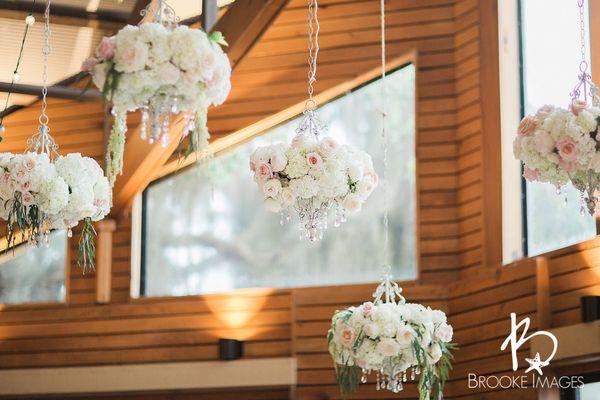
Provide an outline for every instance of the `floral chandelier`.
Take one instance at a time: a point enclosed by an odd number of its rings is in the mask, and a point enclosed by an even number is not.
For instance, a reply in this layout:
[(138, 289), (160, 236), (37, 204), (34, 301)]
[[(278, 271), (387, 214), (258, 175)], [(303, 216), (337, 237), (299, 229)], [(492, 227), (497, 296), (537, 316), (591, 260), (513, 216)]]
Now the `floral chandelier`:
[(346, 213), (358, 212), (378, 184), (378, 177), (374, 170), (371, 157), (363, 151), (349, 145), (340, 144), (331, 138), (324, 136), (325, 128), (320, 122), (316, 113), (317, 103), (313, 98), (317, 69), (319, 23), (317, 15), (318, 7), (316, 0), (309, 0), (308, 14), (309, 62), (308, 97), (300, 124), (290, 145), (279, 144), (257, 148), (250, 158), (250, 167), (254, 174), (254, 178), (264, 196), (265, 206), (269, 211), (281, 213), (281, 223), (292, 221), (291, 210), (296, 210), (303, 236), (312, 242), (321, 240), (328, 225), (329, 215), (334, 215), (334, 226), (338, 227), (346, 221)]
[(190, 151), (200, 152), (208, 146), (209, 133), (206, 124), (207, 106), (223, 104), (229, 93), (231, 68), (228, 58), (220, 46), (227, 44), (219, 31), (208, 35), (200, 29), (193, 29), (179, 25), (179, 20), (171, 6), (165, 1), (159, 0), (149, 4), (140, 14), (153, 17), (151, 22), (143, 22), (138, 26), (127, 25), (114, 36), (103, 38), (96, 50), (96, 55), (85, 60), (81, 69), (91, 74), (93, 82), (102, 92), (106, 100), (112, 103), (112, 113), (115, 119), (108, 143), (107, 160), (107, 175), (112, 185), (122, 170), (122, 160), (127, 128), (126, 113), (141, 110), (140, 136), (151, 143), (159, 142), (166, 147), (169, 142), (169, 131), (172, 115), (183, 114), (184, 124), (183, 138), (190, 134)]
[(402, 391), (406, 382), (418, 380), (419, 399), (424, 400), (432, 398), (443, 399), (442, 391), (451, 369), (452, 349), (456, 348), (451, 342), (453, 334), (452, 326), (448, 324), (445, 313), (419, 304), (407, 304), (402, 294), (402, 289), (392, 280), (389, 259), (389, 213), (386, 188), (387, 162), (387, 137), (385, 127), (386, 110), (385, 29), (385, 0), (381, 0), (382, 110), (382, 135), (384, 147), (383, 160), (384, 164), (383, 177), (384, 216), (383, 221), (384, 236), (383, 253), (384, 264), (383, 278), (373, 295), (373, 301), (368, 301), (357, 307), (352, 307), (336, 312), (332, 319), (332, 326), (327, 335), (329, 350), (334, 362), (337, 383), (344, 398), (357, 390), (360, 383), (366, 383), (370, 374), (376, 375), (376, 390), (386, 389), (396, 393)]
[(571, 101), (567, 109), (545, 104), (533, 115), (525, 116), (520, 123), (514, 143), (514, 156), (524, 163), (524, 176), (526, 180), (552, 183), (556, 188), (557, 194), (561, 194), (561, 187), (570, 182), (580, 193), (581, 207), (580, 212), (583, 216), (587, 210), (591, 216), (600, 212), (600, 140), (598, 136), (600, 112), (600, 100), (597, 87), (593, 82), (589, 73), (586, 58), (584, 11), (584, 0), (578, 0), (580, 23), (581, 51), (580, 71), (577, 84), (571, 93)]
[(48, 243), (50, 231), (54, 229), (68, 229), (68, 237), (72, 237), (72, 229), (83, 220), (83, 226), (78, 249), (78, 264), (85, 270), (94, 266), (94, 239), (95, 233), (92, 223), (101, 219), (108, 214), (111, 204), (111, 192), (109, 183), (100, 166), (92, 158), (84, 157), (77, 153), (60, 156), (58, 152), (58, 146), (50, 134), (49, 119), (46, 113), (47, 105), (47, 83), (48, 59), (50, 52), (50, 0), (47, 0), (44, 15), (43, 76), (40, 124), (38, 131), (27, 141), (28, 145), (25, 154), (0, 153), (0, 218), (7, 220), (7, 234), (8, 248), (15, 245), (18, 235), (37, 246)]

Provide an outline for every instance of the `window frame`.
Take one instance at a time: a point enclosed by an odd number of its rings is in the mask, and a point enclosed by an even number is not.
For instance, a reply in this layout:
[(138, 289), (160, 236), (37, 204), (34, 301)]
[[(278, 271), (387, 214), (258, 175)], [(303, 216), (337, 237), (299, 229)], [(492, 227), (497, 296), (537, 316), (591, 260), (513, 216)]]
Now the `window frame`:
[[(150, 182), (142, 192), (137, 195), (137, 199), (131, 209), (135, 219), (139, 219), (140, 227), (137, 231), (132, 223), (132, 235), (138, 235), (133, 237), (131, 250), (132, 260), (132, 275), (137, 277), (131, 281), (131, 298), (139, 300), (173, 297), (202, 296), (209, 294), (191, 294), (179, 296), (171, 295), (147, 296), (146, 283), (146, 244), (145, 236), (147, 228), (147, 192), (151, 187), (169, 178), (185, 172), (195, 166), (191, 164), (162, 175)], [(414, 145), (412, 150), (415, 158), (415, 222), (413, 228), (413, 232), (415, 239), (415, 270), (414, 279), (405, 280), (401, 282), (418, 282), (422, 277), (420, 243), (420, 207), (419, 184), (419, 161), (417, 152), (419, 129), (418, 83), (419, 77), (416, 51), (411, 51), (388, 62), (386, 66), (386, 74), (391, 74), (412, 64), (414, 68), (413, 113), (414, 119)], [(223, 147), (214, 142), (209, 143), (209, 153), (215, 157), (230, 151), (252, 139), (267, 133), (268, 131), (301, 115), (304, 109), (305, 102), (303, 101), (281, 112), (285, 114), (285, 118), (275, 118), (274, 122), (263, 127), (258, 131), (250, 135), (246, 135), (243, 128), (239, 139), (235, 137)], [(377, 67), (367, 73), (339, 86), (342, 88), (333, 93), (325, 92), (314, 96), (319, 108), (381, 79), (381, 68)], [(286, 290), (293, 287), (278, 287), (274, 290)], [(230, 134), (225, 138), (237, 135), (240, 131)], [(313, 287), (321, 287), (332, 286), (328, 284)], [(234, 290), (250, 290), (244, 288)], [(372, 282), (363, 282), (356, 285)]]

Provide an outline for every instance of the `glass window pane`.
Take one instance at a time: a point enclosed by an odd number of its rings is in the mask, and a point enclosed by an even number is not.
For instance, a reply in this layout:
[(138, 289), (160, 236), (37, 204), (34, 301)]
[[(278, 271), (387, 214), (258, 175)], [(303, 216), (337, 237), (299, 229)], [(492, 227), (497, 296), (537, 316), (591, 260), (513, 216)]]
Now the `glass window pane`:
[(600, 382), (593, 383), (586, 383), (583, 387), (579, 389), (579, 400), (595, 400), (600, 399)]
[[(576, 2), (559, 0), (522, 0), (523, 89), (524, 93), (524, 112), (529, 115), (545, 104), (551, 104), (567, 107), (570, 100), (569, 95), (576, 83), (579, 70), (580, 48), (579, 14)], [(570, 185), (564, 189), (560, 197), (556, 195), (554, 187), (548, 184), (528, 182), (526, 186), (527, 204), (527, 227), (528, 255), (535, 255), (594, 237), (596, 233), (594, 218), (588, 214), (580, 215), (579, 193)], [(589, 21), (586, 9), (585, 24)], [(568, 197), (567, 205), (564, 204), (564, 196)], [(589, 51), (587, 57), (589, 62)]]
[[(264, 210), (262, 200), (248, 166), (249, 156), (257, 146), (290, 140), (299, 122), (295, 119), (279, 126), (252, 140), (216, 157), (207, 169), (190, 169), (154, 184), (145, 192), (145, 295), (152, 296), (219, 292), (237, 288), (258, 287), (282, 287), (371, 282), (379, 279), (381, 268), (383, 202), (381, 188), (375, 191), (359, 214), (353, 216), (340, 228), (330, 228), (321, 242), (312, 244), (300, 239), (300, 232), (294, 223), (281, 226), (279, 216)], [(416, 277), (415, 221), (414, 86), (414, 67), (410, 65), (389, 75), (389, 97), (387, 125), (389, 141), (389, 185), (391, 242), (393, 246), (393, 271), (396, 278), (406, 279)], [(380, 136), (380, 82), (376, 81), (329, 103), (320, 109), (320, 119), (327, 125), (329, 135), (343, 142), (357, 145), (373, 156), (376, 170), (382, 172), (382, 142)]]
[(16, 247), (14, 253), (9, 252), (0, 256), (0, 302), (5, 304), (16, 303), (61, 302), (65, 300), (65, 279), (67, 240), (65, 230), (51, 233), (49, 246), (31, 247), (25, 243)]

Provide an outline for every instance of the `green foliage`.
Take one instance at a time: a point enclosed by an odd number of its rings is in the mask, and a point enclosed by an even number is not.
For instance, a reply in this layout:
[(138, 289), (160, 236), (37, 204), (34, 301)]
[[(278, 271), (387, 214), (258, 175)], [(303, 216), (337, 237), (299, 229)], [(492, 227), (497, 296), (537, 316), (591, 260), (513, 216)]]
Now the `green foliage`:
[(225, 39), (222, 33), (217, 31), (216, 31), (214, 32), (213, 32), (208, 36), (210, 40), (220, 45), (224, 46), (228, 46), (228, 44)]
[(95, 243), (94, 241), (96, 234), (91, 218), (84, 218), (83, 225), (78, 245), (78, 258), (77, 263), (79, 267), (81, 267), (84, 273), (95, 268)]

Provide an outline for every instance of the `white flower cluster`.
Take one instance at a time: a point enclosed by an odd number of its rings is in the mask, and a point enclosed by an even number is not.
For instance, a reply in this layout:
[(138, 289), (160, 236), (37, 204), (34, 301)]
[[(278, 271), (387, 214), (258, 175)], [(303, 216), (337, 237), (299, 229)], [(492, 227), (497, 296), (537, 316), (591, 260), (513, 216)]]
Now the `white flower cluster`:
[(378, 177), (373, 168), (372, 159), (368, 154), (349, 145), (340, 145), (334, 140), (328, 137), (318, 141), (305, 133), (294, 137), (290, 146), (280, 144), (261, 147), (255, 150), (250, 159), (250, 168), (255, 173), (254, 177), (264, 195), (266, 209), (277, 213), (282, 209), (292, 207), (299, 200), (311, 201), (315, 204), (336, 203), (348, 212), (358, 212), (378, 184)]
[(448, 350), (448, 344), (452, 341), (453, 329), (448, 323), (444, 312), (417, 304), (405, 304), (387, 303), (375, 304), (367, 302), (359, 306), (336, 312), (332, 320), (332, 327), (328, 333), (329, 350), (336, 365), (345, 366), (355, 366), (367, 371), (387, 371), (391, 365), (395, 374), (399, 374), (412, 367), (418, 370), (423, 371), (437, 363)]
[(217, 105), (223, 103), (229, 93), (231, 69), (228, 58), (218, 44), (224, 42), (219, 34), (214, 40), (200, 29), (191, 29), (186, 26), (179, 26), (172, 30), (168, 30), (161, 24), (152, 22), (136, 26), (129, 25), (123, 28), (113, 37), (103, 39), (96, 50), (96, 57), (89, 57), (82, 66), (82, 70), (92, 73), (94, 83), (112, 100), (116, 112), (134, 111), (151, 103), (155, 104), (176, 99), (178, 109), (190, 112), (205, 108), (210, 104)]
[(588, 173), (600, 174), (600, 145), (597, 138), (600, 109), (596, 107), (587, 107), (585, 103), (576, 101), (571, 105), (569, 110), (548, 105), (542, 107), (533, 115), (526, 116), (520, 123), (517, 135), (514, 141), (514, 154), (516, 158), (521, 160), (525, 163), (524, 176), (528, 181), (538, 181), (550, 183), (559, 188), (571, 180), (583, 177), (586, 182)]
[[(81, 219), (90, 218), (94, 221), (100, 220), (109, 213), (111, 202), (111, 193), (108, 181), (104, 176), (101, 167), (91, 158), (83, 157), (78, 153), (56, 158), (52, 163), (47, 154), (29, 153), (16, 155), (9, 153), (0, 153), (0, 200), (2, 204), (0, 208), (0, 218), (7, 220), (15, 205), (23, 208), (23, 215), (30, 215), (29, 210), (34, 207), (43, 214), (45, 221), (50, 229), (62, 229), (75, 227)], [(34, 224), (42, 221), (28, 221)]]

